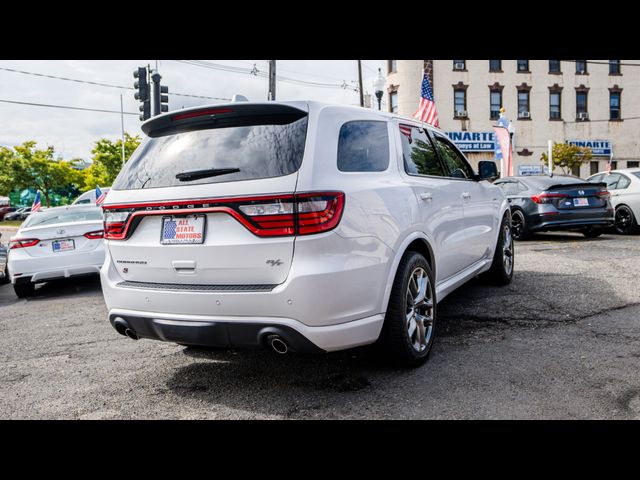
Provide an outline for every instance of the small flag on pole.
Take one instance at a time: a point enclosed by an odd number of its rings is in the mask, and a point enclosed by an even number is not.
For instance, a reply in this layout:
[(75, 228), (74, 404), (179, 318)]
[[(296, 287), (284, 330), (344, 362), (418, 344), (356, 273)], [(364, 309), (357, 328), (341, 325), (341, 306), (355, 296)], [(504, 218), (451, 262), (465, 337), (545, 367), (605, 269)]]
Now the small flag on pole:
[(513, 176), (513, 167), (511, 147), (511, 140), (508, 128), (501, 126), (494, 126), (495, 136), (502, 152), (502, 158), (500, 174), (502, 178), (506, 176)]
[(609, 173), (610, 175), (612, 168), (612, 160), (613, 154), (611, 151), (610, 157), (608, 161), (606, 169), (608, 175)]
[(413, 117), (419, 119), (424, 122), (439, 128), (439, 123), (433, 95), (433, 92), (428, 79), (427, 73), (423, 71), (423, 78), (421, 88), (421, 96), (418, 109), (414, 114)]
[(41, 210), (41, 202), (40, 191), (38, 190), (34, 199), (34, 201), (31, 208), (31, 213), (33, 213)]
[(411, 144), (412, 142), (412, 127), (408, 125), (402, 124), (400, 124), (399, 127), (401, 134), (402, 134), (406, 137), (407, 137), (409, 143)]
[(104, 202), (106, 194), (104, 194), (101, 190), (99, 186), (96, 186), (96, 205), (100, 205)]

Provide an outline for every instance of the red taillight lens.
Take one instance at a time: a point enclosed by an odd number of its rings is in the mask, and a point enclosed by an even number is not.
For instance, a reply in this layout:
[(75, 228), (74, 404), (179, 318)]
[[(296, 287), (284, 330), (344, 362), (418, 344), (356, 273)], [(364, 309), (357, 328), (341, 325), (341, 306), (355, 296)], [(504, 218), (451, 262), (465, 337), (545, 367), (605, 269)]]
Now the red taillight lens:
[(213, 109), (208, 109), (190, 112), (175, 115), (171, 117), (171, 121), (177, 121), (201, 116), (221, 114), (229, 113), (233, 111), (231, 108), (217, 108)]
[(344, 203), (344, 194), (340, 192), (335, 193), (319, 194), (305, 194), (297, 196), (298, 204), (298, 234), (303, 235), (323, 232), (333, 229), (338, 225), (343, 211)]
[[(130, 212), (111, 212), (107, 210), (104, 210), (104, 224), (103, 237), (99, 238), (118, 240), (124, 239), (126, 232), (127, 223), (130, 216)], [(90, 233), (96, 233), (95, 231)]]
[(606, 190), (602, 190), (602, 191), (597, 192), (597, 196), (605, 199), (610, 197), (610, 192)]
[(84, 234), (85, 237), (92, 240), (95, 239), (102, 239), (104, 236), (104, 232), (103, 230), (99, 230), (97, 231), (89, 232)]
[(15, 249), (29, 247), (37, 245), (40, 241), (39, 239), (27, 239), (13, 238), (11, 239), (10, 240), (10, 249)]
[(569, 196), (566, 194), (537, 194), (539, 195), (535, 195), (531, 196), (531, 198), (535, 203), (540, 204), (545, 204), (552, 203), (553, 199), (560, 198), (566, 198)]

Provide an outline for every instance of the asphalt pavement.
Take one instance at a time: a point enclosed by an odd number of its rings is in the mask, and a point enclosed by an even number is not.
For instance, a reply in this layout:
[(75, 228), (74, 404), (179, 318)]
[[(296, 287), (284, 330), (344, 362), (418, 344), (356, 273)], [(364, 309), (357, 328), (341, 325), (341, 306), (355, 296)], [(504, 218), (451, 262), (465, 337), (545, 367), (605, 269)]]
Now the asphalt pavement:
[(10, 285), (0, 286), (0, 419), (527, 419), (640, 419), (640, 290), (637, 283), (640, 264), (640, 236), (627, 237), (608, 235), (589, 240), (577, 233), (538, 234), (533, 240), (516, 243), (515, 280), (507, 287), (493, 287), (477, 279), (448, 296), (440, 305), (435, 344), (428, 363), (418, 369), (406, 370), (388, 367), (367, 348), (329, 354), (278, 356), (270, 351), (200, 350), (149, 340), (133, 341), (116, 333), (110, 326), (97, 277), (46, 283), (37, 288), (33, 299), (17, 299)]

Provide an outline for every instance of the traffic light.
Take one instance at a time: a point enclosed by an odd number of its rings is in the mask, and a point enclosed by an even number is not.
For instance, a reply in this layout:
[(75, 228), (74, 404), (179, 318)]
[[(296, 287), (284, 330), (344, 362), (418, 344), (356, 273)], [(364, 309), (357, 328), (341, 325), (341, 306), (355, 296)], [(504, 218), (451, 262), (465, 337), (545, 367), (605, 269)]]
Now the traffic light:
[(162, 95), (164, 94), (168, 94), (168, 87), (166, 86), (161, 86), (161, 94), (160, 98), (161, 112), (168, 112), (169, 108), (168, 103), (169, 99), (168, 95)]
[(147, 76), (147, 67), (139, 67), (132, 75), (137, 79), (133, 86), (137, 90), (134, 95), (134, 98), (142, 102), (138, 109), (142, 112), (139, 118), (142, 121), (149, 119), (151, 116), (151, 102), (150, 87)]

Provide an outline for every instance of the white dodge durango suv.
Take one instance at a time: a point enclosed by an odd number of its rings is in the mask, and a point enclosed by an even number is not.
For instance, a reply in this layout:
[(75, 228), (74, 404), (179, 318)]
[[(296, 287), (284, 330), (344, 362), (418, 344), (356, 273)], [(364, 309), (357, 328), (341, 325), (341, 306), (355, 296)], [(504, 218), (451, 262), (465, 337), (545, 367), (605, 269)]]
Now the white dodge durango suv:
[(267, 346), (280, 353), (334, 351), (377, 342), (394, 362), (417, 366), (426, 359), (433, 343), (438, 302), (454, 289), (483, 272), (498, 283), (507, 284), (513, 275), (513, 247), (508, 204), (501, 190), (485, 179), (496, 175), (494, 162), (482, 162), (479, 176), (444, 134), (415, 120), (355, 107), (326, 105), (313, 102), (244, 102), (181, 110), (160, 115), (141, 125), (147, 137), (124, 167), (104, 203), (106, 259), (101, 271), (102, 286), (111, 324), (120, 333), (134, 339), (148, 338), (188, 345), (231, 347)]

